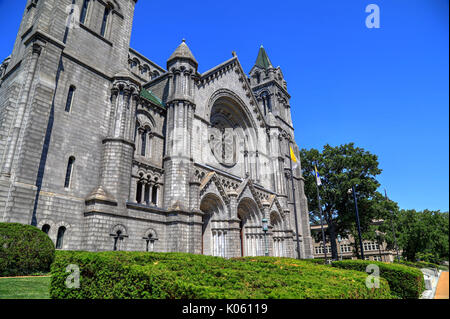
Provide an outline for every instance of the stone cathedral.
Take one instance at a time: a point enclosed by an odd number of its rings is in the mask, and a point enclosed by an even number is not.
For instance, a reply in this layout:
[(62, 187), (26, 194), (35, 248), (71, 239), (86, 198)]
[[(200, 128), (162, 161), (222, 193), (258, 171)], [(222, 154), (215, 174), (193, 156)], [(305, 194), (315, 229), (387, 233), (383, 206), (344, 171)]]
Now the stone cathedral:
[[(260, 46), (255, 64), (249, 72), (245, 73), (235, 52), (226, 61), (202, 73), (198, 72), (198, 63), (184, 39), (168, 59), (165, 67), (161, 67), (129, 46), (136, 0), (28, 0), (12, 53), (0, 66), (0, 221), (35, 225), (50, 236), (58, 249), (97, 251), (114, 250), (172, 252), (183, 252), (228, 257), (264, 255), (309, 258), (313, 256), (308, 211), (300, 165), (295, 166), (291, 181), (290, 146), (299, 159), (291, 116), (290, 98), (281, 68), (273, 66), (264, 48)], [(300, 245), (297, 250), (297, 233)]]

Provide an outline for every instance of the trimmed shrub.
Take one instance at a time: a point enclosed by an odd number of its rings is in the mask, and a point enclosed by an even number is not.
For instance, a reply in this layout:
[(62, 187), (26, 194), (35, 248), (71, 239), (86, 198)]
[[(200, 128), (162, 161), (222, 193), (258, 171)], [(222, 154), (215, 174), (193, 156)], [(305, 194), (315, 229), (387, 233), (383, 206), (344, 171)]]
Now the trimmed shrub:
[(404, 265), (374, 261), (362, 260), (347, 260), (343, 261), (334, 261), (331, 266), (343, 269), (350, 269), (365, 272), (368, 265), (373, 264), (378, 265), (380, 272), (380, 277), (385, 278), (388, 282), (392, 293), (399, 297), (404, 299), (409, 298), (419, 298), (425, 288), (424, 283), (424, 278), (422, 273), (420, 270)]
[(447, 267), (443, 265), (438, 265), (433, 263), (422, 261), (413, 262), (404, 260), (400, 260), (400, 261), (395, 260), (394, 263), (399, 264), (401, 264), (412, 267), (419, 268), (419, 269), (424, 268), (435, 269), (448, 270), (448, 267)]
[[(129, 298), (176, 299), (259, 299), (270, 298), (321, 299), (327, 298), (340, 299), (353, 299), (392, 298), (387, 280), (382, 279), (380, 289), (368, 289), (365, 284), (366, 274), (355, 271), (334, 268), (288, 258), (260, 257), (225, 259), (217, 257), (180, 253), (112, 252), (95, 252), (57, 251), (55, 262), (52, 264), (50, 294), (52, 298), (105, 299)], [(80, 271), (80, 288), (67, 288), (66, 281), (71, 272), (66, 272), (67, 266), (72, 264), (77, 265)]]
[(300, 259), (303, 261), (315, 264), (325, 265), (325, 260), (323, 259)]
[(46, 272), (50, 271), (50, 266), (54, 259), (55, 253), (55, 248), (53, 243), (49, 237), (43, 232), (34, 226), (15, 223), (0, 223), (0, 276), (14, 276), (27, 275), (40, 272)]

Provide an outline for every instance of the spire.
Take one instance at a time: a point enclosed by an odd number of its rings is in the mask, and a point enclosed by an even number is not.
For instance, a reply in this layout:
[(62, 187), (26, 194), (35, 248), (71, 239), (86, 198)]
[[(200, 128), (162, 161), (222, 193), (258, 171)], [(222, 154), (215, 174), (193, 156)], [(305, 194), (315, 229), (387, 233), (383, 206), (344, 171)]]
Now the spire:
[(177, 59), (185, 59), (190, 60), (194, 63), (197, 68), (198, 64), (192, 53), (189, 48), (185, 42), (185, 39), (183, 39), (181, 44), (175, 50), (167, 61), (167, 65), (171, 61)]
[(264, 69), (268, 69), (270, 67), (274, 68), (273, 67), (267, 54), (263, 46), (261, 45), (255, 65), (259, 67)]

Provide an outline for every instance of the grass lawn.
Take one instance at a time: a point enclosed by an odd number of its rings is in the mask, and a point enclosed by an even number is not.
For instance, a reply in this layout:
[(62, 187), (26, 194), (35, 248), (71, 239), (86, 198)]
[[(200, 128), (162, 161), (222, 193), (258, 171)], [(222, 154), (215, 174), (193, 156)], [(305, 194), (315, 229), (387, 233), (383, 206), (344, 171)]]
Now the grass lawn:
[(50, 299), (49, 291), (51, 276), (47, 276), (45, 277), (30, 277), (22, 278), (18, 277), (14, 278), (0, 278), (0, 299)]

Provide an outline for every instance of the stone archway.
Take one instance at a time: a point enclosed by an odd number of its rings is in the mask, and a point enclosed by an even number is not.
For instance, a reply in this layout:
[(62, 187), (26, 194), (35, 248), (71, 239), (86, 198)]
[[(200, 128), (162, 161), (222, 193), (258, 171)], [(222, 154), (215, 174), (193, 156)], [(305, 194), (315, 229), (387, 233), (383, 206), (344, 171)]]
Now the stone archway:
[(215, 165), (220, 164), (222, 169), (233, 174), (243, 176), (247, 175), (256, 180), (258, 179), (258, 163), (257, 159), (258, 139), (256, 126), (250, 113), (248, 113), (245, 105), (229, 92), (222, 92), (214, 95), (214, 99), (210, 101), (209, 113), (206, 114), (209, 118), (211, 125), (208, 129), (208, 141), (211, 153), (207, 152), (208, 157), (204, 161)]
[(201, 254), (208, 255), (226, 257), (227, 255), (227, 248), (226, 239), (227, 231), (224, 229), (220, 229), (220, 222), (218, 222), (220, 216), (224, 217), (226, 215), (223, 202), (217, 195), (211, 193), (205, 195), (202, 200), (200, 205), (200, 209), (204, 214), (202, 220), (203, 224), (202, 229), (202, 237)]
[(265, 247), (264, 238), (264, 234), (262, 230), (262, 220), (263, 216), (260, 211), (256, 202), (252, 199), (245, 197), (239, 203), (237, 212), (238, 218), (240, 221), (240, 230), (241, 252), (241, 256), (264, 256)]
[(286, 249), (285, 245), (284, 232), (283, 233), (284, 228), (283, 221), (279, 213), (273, 210), (270, 214), (270, 225), (272, 233), (272, 253), (274, 257), (286, 257)]

